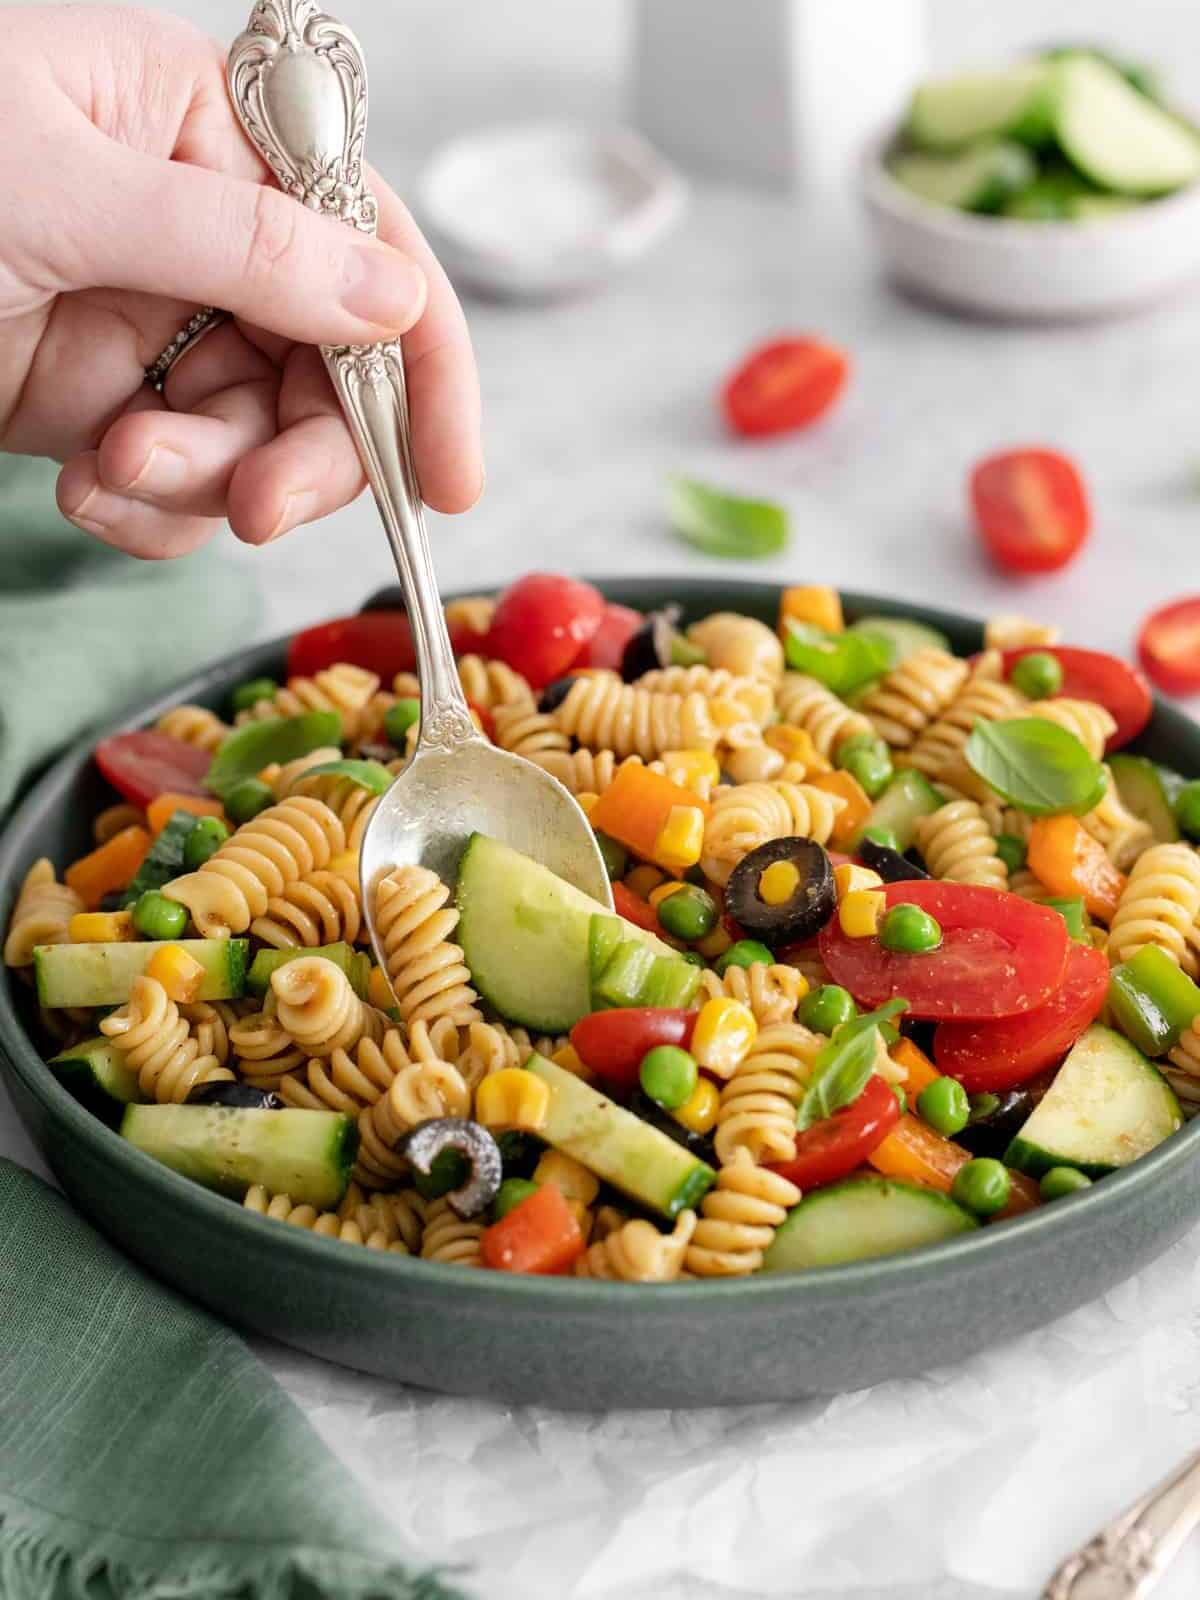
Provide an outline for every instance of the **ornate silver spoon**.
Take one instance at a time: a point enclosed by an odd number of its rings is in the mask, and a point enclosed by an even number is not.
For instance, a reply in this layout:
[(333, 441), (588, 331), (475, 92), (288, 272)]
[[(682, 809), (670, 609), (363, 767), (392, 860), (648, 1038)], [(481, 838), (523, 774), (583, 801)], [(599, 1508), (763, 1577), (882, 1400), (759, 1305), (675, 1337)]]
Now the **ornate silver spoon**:
[[(473, 830), (488, 834), (533, 857), (611, 909), (611, 892), (600, 851), (584, 814), (566, 788), (539, 767), (494, 747), (477, 733), (463, 695), (443, 616), (411, 451), (403, 359), (398, 340), (371, 346), (322, 347), (323, 357), (372, 488), (396, 563), (412, 628), (421, 685), (421, 722), (413, 759), (377, 806), (363, 838), (360, 863), (372, 941), (380, 957), (369, 892), (381, 874), (398, 864), (420, 863), (452, 883), (464, 842)], [(367, 233), (375, 232), (377, 207), (362, 173), (368, 93), (363, 56), (353, 32), (309, 0), (259, 0), (228, 57), (227, 76), (233, 105), (245, 131), (286, 193)]]

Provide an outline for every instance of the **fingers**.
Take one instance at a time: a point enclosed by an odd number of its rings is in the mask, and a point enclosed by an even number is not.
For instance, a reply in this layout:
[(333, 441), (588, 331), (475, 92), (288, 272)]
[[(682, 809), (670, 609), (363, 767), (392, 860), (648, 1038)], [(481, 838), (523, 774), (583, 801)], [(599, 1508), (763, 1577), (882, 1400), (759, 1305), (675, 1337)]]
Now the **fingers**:
[(222, 527), (219, 519), (178, 514), (155, 505), (141, 503), (105, 489), (99, 482), (96, 451), (79, 454), (64, 466), (57, 483), (58, 507), (74, 524), (102, 541), (138, 558), (156, 560), (188, 554), (209, 541)]

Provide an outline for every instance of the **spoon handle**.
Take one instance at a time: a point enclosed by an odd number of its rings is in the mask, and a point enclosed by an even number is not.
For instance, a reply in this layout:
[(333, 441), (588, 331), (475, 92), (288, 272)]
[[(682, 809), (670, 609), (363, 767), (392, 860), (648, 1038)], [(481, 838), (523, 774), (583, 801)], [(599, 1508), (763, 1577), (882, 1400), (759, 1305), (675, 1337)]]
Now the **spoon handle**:
[[(283, 191), (311, 209), (324, 211), (362, 232), (375, 233), (378, 207), (362, 173), (367, 107), (365, 62), (356, 37), (343, 23), (319, 9), (316, 0), (256, 0), (246, 30), (233, 42), (226, 67), (232, 104), (246, 134), (267, 163)], [(412, 452), (403, 357), (398, 339), (368, 346), (324, 346), (320, 349), (379, 509), (397, 567), (412, 629), (422, 693), (419, 746), (446, 749), (478, 737), (463, 695), (439, 597)]]

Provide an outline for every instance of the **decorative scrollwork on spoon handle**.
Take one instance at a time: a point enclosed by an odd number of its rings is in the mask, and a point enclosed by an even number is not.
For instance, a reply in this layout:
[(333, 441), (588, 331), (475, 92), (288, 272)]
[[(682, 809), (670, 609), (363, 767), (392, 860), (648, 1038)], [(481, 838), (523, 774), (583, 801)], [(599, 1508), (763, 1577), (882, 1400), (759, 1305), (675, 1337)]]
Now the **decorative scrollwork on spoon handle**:
[(1043, 1593), (1043, 1600), (1143, 1600), (1152, 1592), (1200, 1519), (1200, 1451), (1189, 1459), (1170, 1477), (1119, 1516), (1057, 1569)]
[[(365, 233), (375, 233), (378, 207), (363, 175), (368, 86), (362, 52), (353, 32), (310, 0), (257, 0), (246, 29), (234, 43), (228, 56), (227, 79), (233, 105), (245, 132), (285, 192), (310, 209), (324, 211)], [(440, 603), (411, 445), (403, 356), (398, 340), (375, 345), (322, 347), (322, 354), (374, 494), (395, 560), (410, 617), (422, 687), (422, 714), (419, 747), (447, 748), (478, 736), (464, 699)]]

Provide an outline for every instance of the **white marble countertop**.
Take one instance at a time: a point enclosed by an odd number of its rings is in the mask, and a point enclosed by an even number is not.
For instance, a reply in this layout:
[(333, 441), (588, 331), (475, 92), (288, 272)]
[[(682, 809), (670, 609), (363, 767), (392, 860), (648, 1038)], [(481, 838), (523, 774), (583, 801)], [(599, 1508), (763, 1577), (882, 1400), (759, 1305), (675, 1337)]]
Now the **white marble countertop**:
[[(795, 515), (791, 550), (744, 575), (832, 582), (978, 612), (1018, 609), (1061, 622), (1068, 633), (1124, 653), (1145, 610), (1200, 584), (1196, 349), (1200, 346), (1200, 297), (1185, 298), (1129, 321), (1064, 329), (1012, 329), (950, 320), (894, 297), (878, 280), (855, 217), (741, 194), (707, 192), (663, 250), (603, 296), (542, 309), (470, 305), (483, 376), (489, 484), (480, 508), (461, 520), (433, 519), (438, 566), (444, 587), (481, 587), (532, 566), (601, 573), (743, 572), (699, 557), (672, 539), (660, 513), (664, 475), (675, 468), (786, 500)], [(1200, 1232), (1130, 1284), (1074, 1316), (953, 1370), (832, 1401), (746, 1411), (574, 1418), (420, 1395), (259, 1344), (260, 1353), (421, 1552), (477, 1564), (476, 1591), (495, 1600), (588, 1597), (712, 1600), (730, 1596), (1032, 1598), (1053, 1563), (1200, 1441)], [(964, 475), (980, 453), (1020, 443), (1052, 443), (1077, 457), (1093, 490), (1097, 531), (1083, 559), (1058, 577), (1021, 587), (988, 571), (964, 520)], [(777, 330), (814, 330), (848, 347), (856, 364), (850, 392), (828, 424), (776, 445), (736, 446), (722, 435), (711, 399), (722, 374), (751, 343)], [(368, 501), (265, 552), (234, 551), (267, 595), (263, 637), (349, 609), (390, 576), (386, 547)], [(1178, 1600), (1200, 1588), (1200, 1546), (1191, 1547), (1160, 1593)], [(39, 1166), (5, 1104), (0, 1105), (0, 1152)]]

